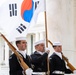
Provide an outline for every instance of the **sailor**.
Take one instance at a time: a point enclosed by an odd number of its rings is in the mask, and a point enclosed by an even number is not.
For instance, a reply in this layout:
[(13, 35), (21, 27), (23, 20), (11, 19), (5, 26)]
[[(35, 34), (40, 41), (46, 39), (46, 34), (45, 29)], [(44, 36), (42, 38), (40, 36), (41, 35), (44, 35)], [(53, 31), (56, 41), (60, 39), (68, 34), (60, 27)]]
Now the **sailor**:
[(68, 68), (66, 66), (64, 59), (62, 57), (62, 44), (59, 42), (55, 42), (53, 43), (54, 53), (50, 56), (50, 60), (51, 74), (49, 75), (63, 75), (66, 74), (64, 73), (69, 74), (73, 72)]
[(12, 54), (9, 59), (9, 74), (12, 75), (32, 75), (33, 70), (31, 68), (31, 62), (30, 58), (26, 53), (27, 46), (27, 42), (25, 37), (17, 37), (16, 40), (16, 42), (15, 42), (18, 49), (19, 50), (17, 50), (19, 54), (23, 57), (24, 62), (29, 66), (29, 68), (25, 70), (23, 68), (20, 64), (20, 62), (16, 55), (15, 54), (15, 53)]
[(32, 64), (34, 64), (33, 75), (46, 75), (47, 69), (47, 58), (50, 51), (47, 47), (47, 49), (46, 51), (45, 45), (45, 41), (44, 40), (40, 40), (40, 41), (35, 42), (34, 46), (36, 51), (32, 54), (31, 53)]

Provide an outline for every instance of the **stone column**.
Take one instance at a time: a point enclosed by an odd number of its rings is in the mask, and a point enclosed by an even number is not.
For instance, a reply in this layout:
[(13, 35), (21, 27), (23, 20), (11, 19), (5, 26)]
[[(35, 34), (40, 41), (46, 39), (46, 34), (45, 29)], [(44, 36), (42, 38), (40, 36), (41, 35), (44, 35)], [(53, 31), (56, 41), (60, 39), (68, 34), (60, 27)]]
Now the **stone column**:
[(0, 65), (4, 65), (4, 42), (2, 38), (0, 36)]
[(40, 38), (39, 33), (36, 33), (35, 37), (35, 41), (39, 41)]
[(44, 40), (44, 33), (42, 32), (40, 32), (40, 40)]
[(9, 59), (9, 48), (6, 42), (5, 43), (5, 64), (8, 65)]
[[(63, 52), (66, 57), (68, 57), (68, 58), (73, 65), (76, 66), (76, 57), (75, 59), (76, 55), (76, 47), (75, 44), (76, 46), (75, 41), (76, 37), (75, 39), (76, 33), (75, 34), (76, 30), (76, 26), (75, 24), (76, 22), (76, 18), (75, 20), (76, 17), (74, 17), (76, 14), (74, 14), (75, 12), (75, 10), (72, 10), (75, 8), (73, 3), (76, 3), (76, 2), (72, 2), (76, 0), (46, 0), (46, 10), (47, 16), (46, 14), (47, 18), (47, 22), (48, 34), (48, 38), (51, 42), (60, 41), (62, 43), (63, 47)], [(51, 54), (53, 51), (53, 49), (51, 49)]]
[(61, 40), (62, 29), (61, 26), (61, 10), (62, 12), (61, 5), (61, 0), (47, 0), (46, 3), (46, 8), (47, 12), (46, 10), (47, 16), (46, 14), (47, 18), (48, 32), (48, 36), (49, 38), (52, 42), (60, 40), (59, 41)]
[(73, 14), (73, 22), (74, 28), (73, 26), (74, 30), (73, 28), (74, 32), (73, 31), (74, 35), (74, 39), (73, 37), (74, 41), (73, 47), (74, 46), (73, 52), (74, 50), (73, 54), (74, 52), (73, 57), (75, 58), (72, 59), (74, 62), (76, 68), (76, 57), (75, 59), (76, 55), (76, 0), (71, 1), (73, 2), (73, 6), (72, 4), (73, 8), (72, 6)]

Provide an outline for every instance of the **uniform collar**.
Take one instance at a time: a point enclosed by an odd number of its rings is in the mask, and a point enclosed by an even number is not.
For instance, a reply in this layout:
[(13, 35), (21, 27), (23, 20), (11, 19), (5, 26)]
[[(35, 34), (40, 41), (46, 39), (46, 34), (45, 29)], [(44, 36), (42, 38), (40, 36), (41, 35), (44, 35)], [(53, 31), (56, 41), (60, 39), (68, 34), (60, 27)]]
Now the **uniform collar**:
[(23, 50), (18, 50), (18, 52), (22, 54), (24, 57), (25, 59), (26, 57), (26, 50), (22, 51)]
[(45, 52), (36, 51), (41, 55), (45, 54), (43, 53)]
[(56, 56), (57, 54), (62, 60), (62, 54), (59, 52), (55, 52)]

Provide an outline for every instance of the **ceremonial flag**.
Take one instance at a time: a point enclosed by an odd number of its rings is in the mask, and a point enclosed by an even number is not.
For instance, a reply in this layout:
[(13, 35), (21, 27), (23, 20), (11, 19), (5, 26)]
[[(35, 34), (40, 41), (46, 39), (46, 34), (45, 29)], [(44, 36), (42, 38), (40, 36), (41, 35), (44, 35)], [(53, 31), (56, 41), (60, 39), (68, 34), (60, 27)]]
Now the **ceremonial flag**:
[(3, 4), (0, 8), (0, 27), (5, 31), (7, 35), (10, 40), (11, 41), (15, 39), (15, 37), (22, 36), (26, 36), (28, 32), (29, 27), (35, 25), (37, 18), (38, 14), (42, 11), (44, 11), (45, 6), (44, 8), (44, 0), (8, 0), (7, 2)]

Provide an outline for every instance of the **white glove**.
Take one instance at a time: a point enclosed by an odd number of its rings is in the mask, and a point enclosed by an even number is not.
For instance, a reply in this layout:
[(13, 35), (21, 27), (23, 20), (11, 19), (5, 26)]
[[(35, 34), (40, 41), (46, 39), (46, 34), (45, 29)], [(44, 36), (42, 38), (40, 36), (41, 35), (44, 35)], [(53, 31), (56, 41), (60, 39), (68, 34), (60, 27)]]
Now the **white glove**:
[(74, 69), (73, 74), (76, 74), (76, 70), (75, 71)]
[(33, 70), (30, 68), (29, 68), (25, 70), (26, 75), (32, 75)]
[(48, 47), (47, 48), (46, 46), (45, 51), (48, 55), (50, 52), (50, 48)]

